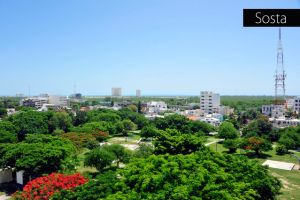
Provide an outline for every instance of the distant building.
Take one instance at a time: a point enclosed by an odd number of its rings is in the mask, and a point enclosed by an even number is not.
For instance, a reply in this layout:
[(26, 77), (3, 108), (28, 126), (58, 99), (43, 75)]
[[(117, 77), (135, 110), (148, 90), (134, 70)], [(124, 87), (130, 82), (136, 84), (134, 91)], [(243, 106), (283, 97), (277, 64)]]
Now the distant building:
[(200, 109), (204, 112), (208, 114), (217, 113), (219, 111), (220, 105), (220, 96), (219, 94), (207, 91), (202, 91), (200, 95)]
[(273, 104), (269, 105), (263, 105), (262, 108), (262, 114), (263, 114), (270, 117), (277, 118), (284, 117), (285, 113), (285, 106), (283, 105), (276, 105)]
[(67, 97), (65, 96), (60, 96), (52, 95), (48, 97), (49, 101), (47, 102), (50, 104), (52, 104), (56, 106), (65, 107), (69, 106), (69, 101)]
[(136, 97), (140, 97), (141, 95), (141, 91), (142, 90), (138, 89), (136, 91)]
[(280, 118), (270, 118), (270, 122), (271, 121), (273, 126), (279, 128), (283, 128), (291, 126), (299, 126), (300, 124), (300, 119), (288, 119), (284, 117)]
[(48, 97), (41, 97), (37, 96), (39, 97), (33, 97), (25, 98), (20, 101), (20, 104), (21, 106), (34, 107), (38, 109), (42, 107), (44, 105), (42, 104), (47, 104), (48, 102)]
[(14, 114), (18, 112), (14, 109), (16, 108), (8, 108), (6, 109), (7, 111), (7, 115), (9, 116)]
[(152, 102), (148, 102), (147, 105), (147, 113), (154, 113), (158, 114), (160, 113), (168, 110), (167, 105), (165, 102), (161, 101), (150, 101)]
[(293, 112), (300, 113), (300, 97), (298, 96), (299, 97), (295, 97), (287, 100), (287, 108), (291, 109)]
[(51, 107), (65, 107), (69, 106), (69, 101), (67, 97), (66, 96), (62, 96), (50, 95), (42, 94), (41, 96), (31, 97), (25, 98), (20, 101), (20, 105), (23, 106), (33, 107), (39, 109), (43, 110), (42, 111), (46, 110)]
[(201, 118), (200, 121), (208, 123), (214, 126), (219, 126), (221, 122), (219, 119), (211, 117), (204, 117), (206, 118)]
[(112, 88), (111, 91), (112, 94), (110, 95), (113, 97), (121, 97), (122, 95), (122, 88)]
[(220, 105), (219, 110), (217, 113), (224, 115), (229, 115), (234, 113), (234, 108), (232, 108), (228, 106), (221, 106)]

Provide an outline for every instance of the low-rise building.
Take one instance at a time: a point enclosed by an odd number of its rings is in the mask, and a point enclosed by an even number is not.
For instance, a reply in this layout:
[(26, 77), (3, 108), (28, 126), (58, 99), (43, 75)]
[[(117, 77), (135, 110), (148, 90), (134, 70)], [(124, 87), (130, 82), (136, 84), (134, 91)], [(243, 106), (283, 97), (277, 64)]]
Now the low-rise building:
[(263, 105), (262, 108), (262, 114), (263, 114), (270, 117), (277, 118), (284, 117), (285, 113), (286, 110), (285, 105), (276, 105), (273, 104), (269, 105)]
[(49, 100), (48, 101), (48, 97), (42, 97), (38, 96), (36, 97), (31, 97), (25, 98), (20, 101), (20, 105), (22, 106), (33, 107), (39, 109), (44, 105), (42, 104), (47, 104)]
[(222, 123), (221, 122), (219, 119), (210, 117), (203, 117), (205, 118), (200, 118), (200, 121), (208, 123), (214, 126), (218, 126)]
[(271, 118), (269, 119), (272, 123), (273, 126), (279, 128), (283, 128), (291, 126), (299, 126), (300, 124), (300, 119), (290, 119), (283, 117), (279, 118)]
[(149, 113), (154, 113), (158, 114), (164, 112), (168, 110), (167, 105), (165, 102), (161, 101), (152, 101), (147, 103), (147, 107), (146, 112)]

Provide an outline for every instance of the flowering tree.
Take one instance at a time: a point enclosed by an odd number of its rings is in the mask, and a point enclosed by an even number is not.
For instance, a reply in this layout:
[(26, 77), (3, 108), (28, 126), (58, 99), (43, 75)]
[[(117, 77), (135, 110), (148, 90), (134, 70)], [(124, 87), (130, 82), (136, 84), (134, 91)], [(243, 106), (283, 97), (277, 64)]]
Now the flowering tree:
[(21, 200), (48, 200), (54, 193), (59, 192), (64, 189), (65, 190), (69, 190), (81, 185), (85, 184), (88, 180), (79, 174), (67, 175), (57, 173), (53, 173), (49, 175), (37, 178), (27, 183), (24, 188), (22, 192), (18, 192), (13, 195), (14, 199)]
[(260, 137), (251, 137), (249, 138), (245, 138), (244, 142), (242, 142), (241, 147), (247, 150), (253, 150), (258, 155), (262, 152), (260, 151), (265, 151), (272, 150), (272, 146), (270, 142)]

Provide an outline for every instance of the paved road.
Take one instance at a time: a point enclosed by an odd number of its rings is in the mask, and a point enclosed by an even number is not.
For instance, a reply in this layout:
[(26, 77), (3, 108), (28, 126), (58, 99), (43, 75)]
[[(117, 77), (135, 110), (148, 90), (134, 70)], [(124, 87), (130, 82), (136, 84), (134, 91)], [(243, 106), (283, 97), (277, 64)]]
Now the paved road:
[(208, 146), (215, 143), (222, 141), (224, 141), (224, 139), (219, 139), (214, 141), (204, 144), (206, 145), (204, 146)]

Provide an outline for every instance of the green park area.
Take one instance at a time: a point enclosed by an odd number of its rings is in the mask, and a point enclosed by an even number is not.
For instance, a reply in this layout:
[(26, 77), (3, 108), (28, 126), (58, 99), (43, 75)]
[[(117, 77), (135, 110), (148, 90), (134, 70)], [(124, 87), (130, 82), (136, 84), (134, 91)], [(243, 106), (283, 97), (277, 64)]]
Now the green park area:
[[(25, 189), (20, 189), (13, 195), (16, 190), (8, 192), (7, 188), (1, 187), (0, 192), (8, 194), (14, 199), (33, 199), (41, 196), (46, 199), (82, 199), (86, 200), (101, 199), (179, 199), (262, 199), (299, 199), (298, 189), (300, 181), (299, 172), (295, 170), (289, 171), (263, 167), (262, 163), (266, 160), (272, 160), (297, 163), (296, 159), (290, 156), (290, 151), (300, 156), (297, 150), (300, 146), (300, 127), (291, 127), (283, 129), (274, 129), (267, 119), (254, 110), (248, 110), (244, 112), (238, 112), (225, 117), (225, 121), (218, 127), (199, 121), (192, 121), (181, 115), (175, 114), (167, 115), (163, 118), (147, 119), (136, 104), (117, 111), (110, 109), (100, 109), (88, 111), (76, 110), (75, 114), (66, 110), (39, 112), (29, 108), (19, 108), (18, 113), (11, 116), (4, 116), (0, 124), (0, 162), (1, 168), (12, 167), (19, 171), (24, 170)], [(209, 135), (218, 132), (216, 136)], [(236, 105), (240, 106), (239, 100)]]

